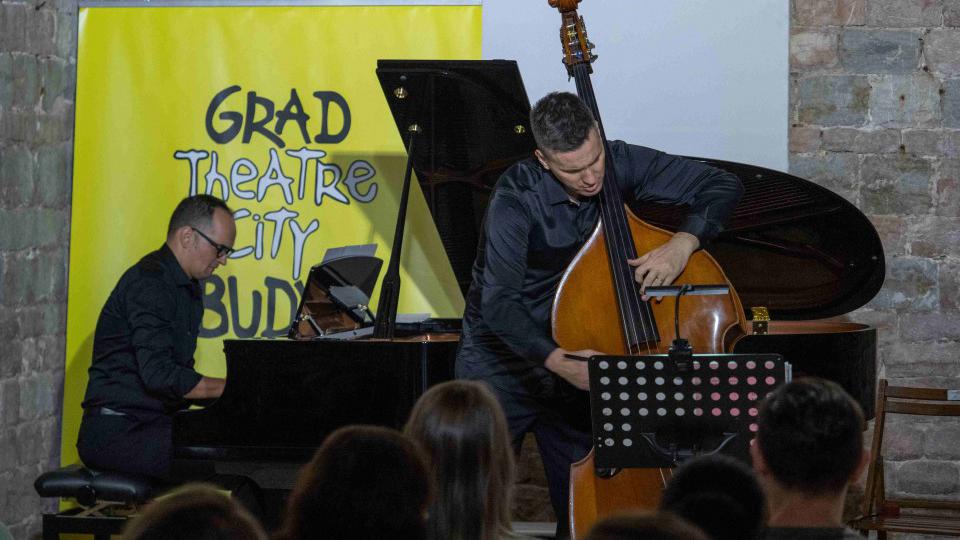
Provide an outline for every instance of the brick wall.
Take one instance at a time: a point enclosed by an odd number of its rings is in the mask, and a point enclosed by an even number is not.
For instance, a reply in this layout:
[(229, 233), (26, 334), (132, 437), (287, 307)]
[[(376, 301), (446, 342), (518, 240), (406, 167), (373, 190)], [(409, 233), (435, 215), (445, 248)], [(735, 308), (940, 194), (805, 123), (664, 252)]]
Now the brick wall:
[[(876, 226), (885, 245), (887, 269), (886, 283), (877, 297), (850, 318), (879, 326), (881, 373), (896, 383), (956, 386), (960, 370), (960, 122), (960, 0), (792, 0), (791, 5), (790, 78), (790, 171), (834, 190), (858, 206)], [(888, 486), (900, 492), (946, 495), (960, 493), (960, 425), (898, 421), (889, 427), (892, 465), (887, 478)]]
[(39, 472), (58, 465), (65, 334), (74, 98), (77, 14), (76, 1), (0, 1), (0, 520), (10, 527), (15, 539), (26, 538), (39, 531), (39, 512), (52, 506), (35, 495), (32, 484)]

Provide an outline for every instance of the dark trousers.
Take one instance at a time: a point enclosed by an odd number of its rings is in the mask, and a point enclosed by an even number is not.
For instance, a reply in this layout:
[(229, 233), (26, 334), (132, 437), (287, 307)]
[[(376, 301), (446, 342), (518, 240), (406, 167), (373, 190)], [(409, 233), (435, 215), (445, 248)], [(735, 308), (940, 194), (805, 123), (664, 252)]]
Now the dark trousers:
[(165, 482), (169, 482), (171, 475), (172, 449), (172, 420), (170, 416), (162, 415), (152, 415), (144, 417), (128, 415), (96, 414), (85, 413), (79, 431), (77, 447), (81, 461), (88, 467), (146, 476)]
[(557, 518), (557, 538), (567, 538), (569, 534), (569, 485), (571, 464), (584, 458), (592, 447), (592, 438), (589, 421), (589, 404), (587, 394), (579, 392), (560, 398), (548, 400), (536, 399), (528, 395), (518, 395), (490, 385), (504, 410), (508, 423), (515, 452), (519, 453), (524, 435), (530, 431), (534, 434), (547, 477), (551, 503)]
[(148, 416), (85, 414), (79, 432), (77, 446), (81, 461), (89, 468), (151, 477), (155, 482), (155, 492), (161, 492), (178, 484), (190, 481), (197, 481), (211, 483), (229, 491), (248, 510), (259, 518), (263, 517), (263, 496), (258, 485), (247, 477), (234, 475), (221, 475), (205, 470), (181, 472), (175, 476), (172, 470), (172, 417), (164, 415)]

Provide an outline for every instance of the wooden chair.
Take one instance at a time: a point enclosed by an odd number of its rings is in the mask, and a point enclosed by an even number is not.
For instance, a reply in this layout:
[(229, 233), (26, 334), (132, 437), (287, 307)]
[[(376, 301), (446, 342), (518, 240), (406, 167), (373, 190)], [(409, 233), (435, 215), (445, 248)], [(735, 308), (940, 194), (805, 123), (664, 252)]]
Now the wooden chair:
[(887, 497), (884, 484), (884, 462), (882, 446), (886, 415), (893, 414), (928, 416), (960, 417), (960, 391), (942, 389), (889, 386), (887, 380), (881, 378), (878, 390), (874, 433), (871, 447), (872, 459), (868, 473), (860, 517), (850, 523), (850, 527), (862, 531), (876, 530), (878, 540), (885, 540), (888, 532), (907, 532), (923, 534), (960, 536), (960, 502), (914, 498), (895, 498)]

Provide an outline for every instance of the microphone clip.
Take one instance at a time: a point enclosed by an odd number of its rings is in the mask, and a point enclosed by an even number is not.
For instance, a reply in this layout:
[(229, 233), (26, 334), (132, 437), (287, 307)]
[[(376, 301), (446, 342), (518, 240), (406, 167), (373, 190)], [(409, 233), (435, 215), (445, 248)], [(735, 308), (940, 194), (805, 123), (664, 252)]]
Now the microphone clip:
[(687, 340), (682, 338), (677, 337), (673, 342), (668, 351), (668, 356), (672, 361), (678, 373), (687, 373), (693, 370), (693, 349)]

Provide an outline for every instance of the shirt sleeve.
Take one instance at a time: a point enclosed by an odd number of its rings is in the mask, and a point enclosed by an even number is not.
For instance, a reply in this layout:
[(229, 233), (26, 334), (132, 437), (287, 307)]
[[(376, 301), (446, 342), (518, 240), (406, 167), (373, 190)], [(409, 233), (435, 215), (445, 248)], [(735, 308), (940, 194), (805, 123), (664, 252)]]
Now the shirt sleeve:
[(527, 265), (527, 254), (531, 219), (526, 209), (518, 198), (508, 191), (497, 190), (491, 200), (485, 224), (485, 244), (481, 308), (484, 321), (515, 354), (530, 360), (541, 362), (558, 346), (541, 325), (534, 320), (522, 300), (522, 292)]
[(168, 285), (157, 279), (145, 279), (136, 287), (130, 287), (127, 299), (127, 306), (131, 335), (131, 341), (134, 349), (140, 377), (147, 390), (161, 399), (172, 401), (179, 400), (197, 385), (202, 378), (200, 374), (188, 367), (176, 363), (174, 359), (174, 318), (176, 314), (176, 301)]
[(743, 186), (736, 175), (697, 161), (668, 154), (652, 149), (616, 141), (611, 144), (618, 176), (627, 176), (628, 187), (637, 201), (671, 204), (689, 204), (689, 212), (678, 230), (692, 234), (698, 238), (702, 247), (719, 234), (742, 196)]

